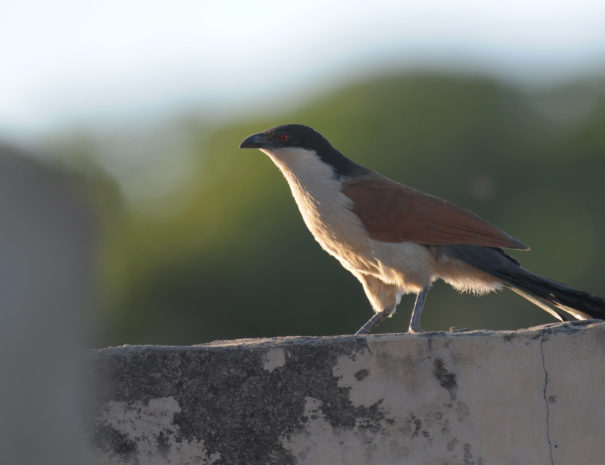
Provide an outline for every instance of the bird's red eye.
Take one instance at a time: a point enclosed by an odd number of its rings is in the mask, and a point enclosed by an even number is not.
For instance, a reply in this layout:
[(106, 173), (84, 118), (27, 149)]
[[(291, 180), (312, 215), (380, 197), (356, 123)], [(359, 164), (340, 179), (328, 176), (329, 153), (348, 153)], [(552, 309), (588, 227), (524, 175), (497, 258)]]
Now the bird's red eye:
[(289, 138), (288, 134), (283, 133), (279, 136), (279, 140), (283, 143), (287, 142)]

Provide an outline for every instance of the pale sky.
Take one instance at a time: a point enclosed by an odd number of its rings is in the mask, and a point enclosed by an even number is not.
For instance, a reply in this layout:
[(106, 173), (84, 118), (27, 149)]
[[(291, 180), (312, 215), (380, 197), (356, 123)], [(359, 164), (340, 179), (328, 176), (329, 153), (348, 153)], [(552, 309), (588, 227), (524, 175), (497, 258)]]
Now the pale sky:
[(358, 2), (325, 0), (289, 1), (231, 1), (175, 0), (160, 3), (152, 0), (21, 0), (12, 2), (4, 1), (0, 10), (0, 135), (33, 135), (75, 127), (161, 117), (183, 111), (215, 112), (229, 115), (285, 105), (326, 86), (354, 80), (356, 76), (376, 72), (383, 67), (407, 69), (426, 64), (439, 67), (469, 66), (522, 81), (554, 80), (594, 71), (605, 73), (605, 1), (514, 0), (493, 2), (485, 0), (448, 1), (434, 0)]

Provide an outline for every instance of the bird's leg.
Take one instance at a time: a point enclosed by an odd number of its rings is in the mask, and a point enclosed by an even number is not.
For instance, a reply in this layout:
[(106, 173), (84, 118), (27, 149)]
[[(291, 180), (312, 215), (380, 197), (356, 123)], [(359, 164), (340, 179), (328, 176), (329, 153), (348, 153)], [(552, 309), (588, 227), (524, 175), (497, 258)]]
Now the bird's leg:
[(409, 333), (414, 333), (423, 332), (420, 325), (421, 315), (425, 300), (429, 290), (429, 287), (426, 287), (417, 295), (414, 306), (412, 312), (409, 328)]
[(355, 334), (357, 335), (366, 334), (370, 332), (373, 328), (377, 326), (381, 323), (395, 311), (395, 307), (391, 309), (386, 309), (380, 312), (374, 314)]

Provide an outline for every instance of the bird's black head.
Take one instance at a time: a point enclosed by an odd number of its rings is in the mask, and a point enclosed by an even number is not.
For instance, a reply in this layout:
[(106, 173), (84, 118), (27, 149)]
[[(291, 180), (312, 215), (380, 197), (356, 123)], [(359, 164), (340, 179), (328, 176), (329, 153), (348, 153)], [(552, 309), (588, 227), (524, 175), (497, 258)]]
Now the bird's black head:
[(356, 174), (361, 174), (368, 171), (347, 158), (338, 151), (318, 132), (311, 127), (299, 124), (286, 124), (267, 129), (263, 132), (251, 135), (240, 144), (240, 148), (253, 148), (264, 149), (268, 151), (291, 148), (300, 148), (314, 151), (321, 160), (333, 168), (335, 176), (352, 176)]
[(314, 150), (318, 153), (333, 149), (329, 142), (318, 132), (311, 127), (300, 124), (286, 124), (267, 129), (260, 133), (254, 134), (245, 139), (241, 144), (239, 148), (277, 149), (281, 148), (294, 147)]

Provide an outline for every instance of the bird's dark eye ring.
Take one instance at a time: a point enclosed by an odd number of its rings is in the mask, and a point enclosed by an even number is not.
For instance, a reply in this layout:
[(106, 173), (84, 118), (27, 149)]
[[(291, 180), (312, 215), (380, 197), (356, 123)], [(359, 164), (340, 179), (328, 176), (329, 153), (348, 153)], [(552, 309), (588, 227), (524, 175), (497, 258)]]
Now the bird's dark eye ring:
[(289, 138), (288, 134), (283, 133), (279, 135), (279, 140), (283, 143), (287, 142)]

